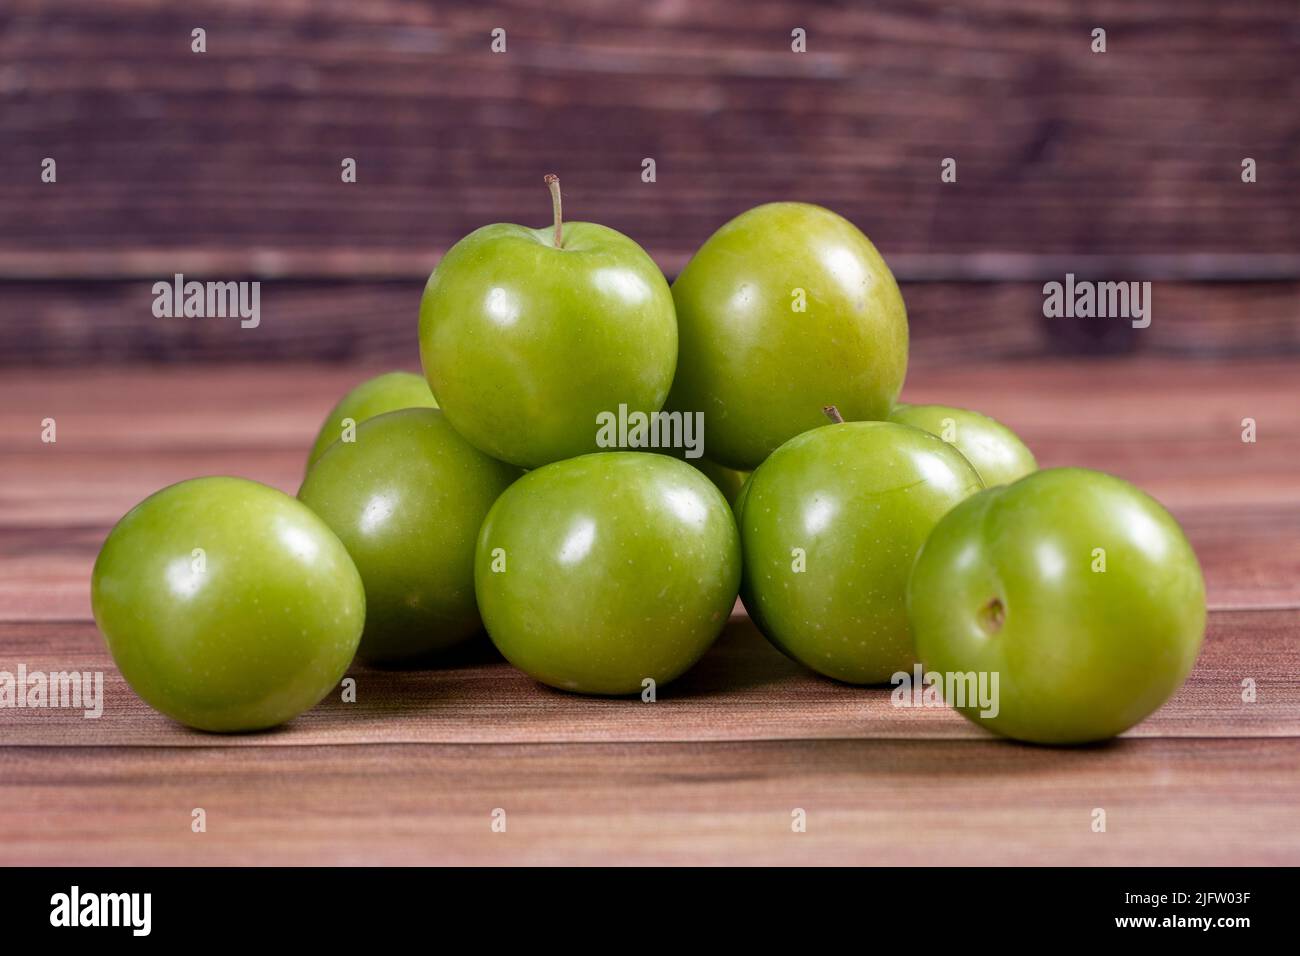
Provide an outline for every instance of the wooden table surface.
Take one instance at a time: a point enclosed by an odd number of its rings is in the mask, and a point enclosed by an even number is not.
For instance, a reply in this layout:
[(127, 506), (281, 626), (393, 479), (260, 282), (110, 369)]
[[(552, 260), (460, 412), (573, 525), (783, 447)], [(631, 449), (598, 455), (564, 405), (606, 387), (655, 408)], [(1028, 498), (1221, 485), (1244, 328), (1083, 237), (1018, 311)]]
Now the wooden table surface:
[[(229, 737), (192, 732), (147, 709), (118, 676), (91, 619), (88, 590), (92, 561), (109, 527), (132, 504), (165, 484), (197, 475), (229, 472), (295, 491), (313, 430), (336, 396), (371, 370), (333, 366), (181, 367), (1, 372), (0, 381), (0, 670), (103, 670), (106, 708), (98, 721), (64, 710), (0, 710), (0, 827), (9, 864), (517, 863), (1204, 864), (1300, 864), (1300, 369), (1295, 361), (1206, 362), (1130, 359), (1008, 362), (913, 369), (904, 398), (974, 405), (1016, 427), (1046, 466), (1077, 464), (1113, 471), (1152, 492), (1181, 520), (1205, 567), (1211, 611), (1205, 649), (1186, 686), (1165, 707), (1117, 742), (1080, 749), (1039, 748), (994, 739), (947, 710), (901, 711), (890, 706), (888, 689), (853, 688), (816, 678), (771, 649), (739, 610), (714, 649), (683, 680), (660, 689), (659, 701), (587, 699), (544, 689), (506, 665), (485, 642), (439, 670), (403, 671), (355, 667), (357, 703), (331, 698), (280, 731)], [(57, 444), (39, 440), (44, 418), (57, 421)], [(1241, 442), (1243, 418), (1257, 421), (1258, 442)], [(193, 809), (206, 811), (206, 833), (191, 832)], [(792, 813), (806, 812), (806, 832), (792, 832)], [(1096, 808), (1106, 810), (1106, 832), (1092, 830)], [(495, 810), (505, 811), (506, 832), (493, 832)], [(1241, 684), (1250, 679), (1258, 697), (1244, 702)]]

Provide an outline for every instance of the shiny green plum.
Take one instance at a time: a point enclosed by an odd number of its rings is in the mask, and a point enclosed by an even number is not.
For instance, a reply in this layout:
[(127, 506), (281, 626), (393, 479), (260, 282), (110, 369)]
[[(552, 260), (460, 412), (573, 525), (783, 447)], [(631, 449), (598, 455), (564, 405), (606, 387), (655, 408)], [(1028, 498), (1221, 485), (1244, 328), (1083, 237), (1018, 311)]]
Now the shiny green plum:
[(461, 438), (438, 409), (418, 408), (385, 413), (359, 425), (355, 442), (336, 442), (309, 471), (298, 496), (335, 531), (354, 560), (366, 588), (367, 618), (358, 653), (365, 661), (408, 662), (448, 648), (473, 636), (481, 627), (474, 594), (474, 554), (479, 527), (496, 499), (521, 472), (485, 455)]
[(1046, 744), (1075, 744), (1112, 738), (1145, 719), (1177, 691), (1197, 660), (1206, 622), (1205, 586), (1197, 558), (1177, 523), (1158, 503), (1122, 479), (1086, 469), (1062, 468), (1039, 471), (1013, 484), (990, 489), (963, 502), (938, 523), (918, 557), (908, 585), (908, 605), (918, 653), (928, 670), (946, 674), (987, 674), (986, 686), (998, 689), (991, 707), (950, 699), (970, 720), (1006, 737)]
[[(364, 421), (383, 413), (413, 407), (437, 407), (426, 379), (421, 375), (400, 371), (393, 371), (368, 379), (347, 392), (331, 410), (319, 430), (308, 459), (309, 468), (321, 456), (328, 447), (346, 434), (355, 434), (355, 427)], [(347, 428), (347, 421), (351, 420), (351, 428)]]
[(898, 403), (890, 414), (889, 421), (922, 429), (940, 437), (956, 447), (974, 465), (986, 488), (1013, 482), (1036, 470), (1038, 466), (1033, 454), (1013, 431), (993, 418), (971, 410), (941, 405), (911, 405)]
[(887, 417), (903, 382), (907, 366), (908, 326), (904, 302), (893, 276), (876, 248), (854, 225), (826, 208), (784, 201), (756, 207), (725, 224), (705, 242), (672, 285), (681, 342), (677, 373), (667, 405), (673, 410), (704, 412), (708, 428), (706, 454), (717, 463), (740, 470), (753, 469), (787, 439), (824, 423), (820, 407), (833, 402), (847, 420), (879, 420)]
[(791, 657), (823, 675), (856, 685), (888, 682), (896, 672), (909, 670), (915, 660), (904, 600), (908, 572), (927, 535), (946, 512), (983, 486), (975, 470), (952, 446), (922, 430), (886, 422), (844, 422), (807, 431), (785, 443), (752, 474), (739, 504), (744, 574), (742, 597), (751, 617), (771, 642)]
[(366, 614), (362, 580), (341, 542), (322, 520), (295, 499), (275, 489), (239, 478), (207, 477), (174, 484), (150, 496), (126, 514), (109, 533), (93, 569), (92, 602), (95, 619), (124, 678), (145, 702), (169, 717), (198, 729), (229, 732), (263, 729), (288, 721), (316, 704), (340, 682), (357, 648)]
[(727, 622), (736, 597), (740, 573), (739, 537), (726, 500), (706, 476), (683, 462), (662, 454), (609, 451), (552, 464), (528, 473), (501, 496), (487, 516), (478, 539), (475, 580), (479, 605), (490, 637), (509, 662), (543, 683), (565, 690), (601, 695), (640, 694), (647, 679), (663, 685), (689, 669), (713, 642)]
[(420, 350), (424, 370), (436, 399), (454, 427), (473, 445), (495, 458), (526, 468), (597, 451), (597, 416), (604, 412), (652, 413), (661, 409), (672, 381), (677, 357), (677, 329), (671, 293), (663, 274), (642, 248), (626, 236), (599, 224), (562, 221), (555, 182), (555, 227), (536, 229), (510, 224), (485, 225), (449, 249), (428, 280), (420, 305)]

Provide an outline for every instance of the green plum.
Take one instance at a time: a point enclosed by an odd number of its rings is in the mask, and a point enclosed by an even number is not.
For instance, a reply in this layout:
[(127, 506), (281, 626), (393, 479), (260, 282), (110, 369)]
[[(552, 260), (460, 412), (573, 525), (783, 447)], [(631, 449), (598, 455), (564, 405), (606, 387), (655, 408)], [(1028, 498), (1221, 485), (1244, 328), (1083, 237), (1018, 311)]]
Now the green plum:
[(905, 608), (905, 590), (910, 566), (927, 535), (947, 511), (983, 486), (973, 467), (952, 446), (922, 430), (886, 422), (846, 422), (803, 432), (780, 447), (753, 473), (738, 504), (743, 556), (742, 598), (757, 626), (784, 653), (825, 676), (853, 684), (877, 684), (911, 667), (915, 659)]
[(462, 438), (438, 409), (414, 408), (382, 414), (359, 425), (355, 442), (337, 442), (311, 467), (298, 496), (336, 532), (355, 562), (366, 588), (367, 618), (358, 653), (365, 660), (386, 662), (410, 661), (453, 646), (479, 632), (481, 626), (474, 595), (474, 553), (479, 527), (496, 499), (520, 474), (519, 470), (485, 456)]
[(670, 455), (691, 465), (711, 480), (733, 507), (736, 498), (751, 472), (732, 469), (702, 457), (689, 458), (683, 448), (664, 448), (661, 453)]
[(898, 403), (889, 416), (890, 421), (919, 428), (938, 436), (955, 446), (974, 466), (986, 487), (1009, 484), (1036, 470), (1038, 466), (1032, 453), (1013, 431), (994, 419), (972, 410), (940, 405), (911, 405)]
[(281, 725), (314, 705), (339, 683), (357, 648), (366, 614), (362, 580), (342, 543), (321, 519), (295, 499), (275, 489), (239, 478), (207, 477), (177, 483), (154, 494), (129, 511), (110, 532), (94, 566), (91, 604), (112, 656), (127, 682), (149, 705), (180, 722), (208, 731), (247, 731)]
[(426, 379), (421, 375), (400, 371), (393, 371), (376, 376), (361, 383), (344, 395), (328, 414), (317, 435), (308, 459), (309, 468), (327, 448), (345, 434), (345, 422), (350, 419), (353, 429), (362, 422), (377, 415), (406, 408), (421, 407), (437, 407)]
[(479, 535), (475, 571), (476, 593), (489, 636), (510, 662), (539, 681), (561, 689), (601, 695), (640, 693), (647, 678), (663, 685), (693, 666), (725, 626), (735, 601), (740, 575), (739, 538), (726, 500), (702, 473), (673, 457), (655, 453), (607, 452), (551, 464), (521, 477), (492, 507)]
[(918, 653), (927, 669), (943, 675), (973, 673), (997, 676), (996, 707), (959, 706), (969, 719), (999, 734), (1036, 743), (1073, 744), (1108, 739), (1139, 723), (1177, 691), (1197, 660), (1206, 621), (1205, 588), (1197, 558), (1177, 523), (1157, 502), (1121, 479), (1085, 469), (1062, 468), (1039, 471), (1013, 484), (990, 489), (965, 501), (939, 522), (917, 558), (908, 586), (908, 606)]
[(708, 429), (707, 455), (718, 463), (739, 470), (753, 469), (787, 439), (824, 423), (820, 408), (833, 402), (848, 420), (885, 419), (901, 387), (907, 367), (908, 327), (903, 299), (891, 272), (871, 242), (852, 224), (824, 207), (785, 201), (756, 207), (725, 224), (705, 242), (672, 285), (681, 343), (677, 372), (667, 404), (673, 410), (705, 412)]
[(677, 329), (671, 292), (659, 268), (633, 240), (605, 226), (582, 222), (562, 223), (555, 183), (555, 228), (534, 229), (512, 224), (485, 225), (449, 249), (429, 279), (420, 304), (420, 348), (423, 367), (433, 392), (452, 425), (473, 445), (495, 458), (528, 468), (597, 450), (597, 415), (626, 406), (629, 413), (652, 413), (661, 410), (673, 378), (677, 355)]

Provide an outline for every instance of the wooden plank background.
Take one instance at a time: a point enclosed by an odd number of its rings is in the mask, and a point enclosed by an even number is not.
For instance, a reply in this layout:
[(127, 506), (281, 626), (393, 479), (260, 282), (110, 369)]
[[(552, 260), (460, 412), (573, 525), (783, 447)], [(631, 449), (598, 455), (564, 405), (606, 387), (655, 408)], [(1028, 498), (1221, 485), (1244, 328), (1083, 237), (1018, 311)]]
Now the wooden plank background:
[[(447, 246), (486, 221), (544, 222), (549, 215), (541, 174), (561, 173), (571, 216), (605, 222), (642, 242), (671, 276), (716, 226), (757, 202), (794, 198), (827, 204), (861, 225), (907, 283), (960, 283), (905, 288), (926, 361), (1084, 349), (1214, 355), (1300, 350), (1300, 77), (1300, 32), (1291, 0), (1224, 4), (1210, 0), (992, 0), (958, 5), (935, 0), (862, 4), (757, 0), (620, 2), (367, 2), (92, 0), (8, 0), (0, 15), (0, 364), (277, 358), (408, 360), (420, 285)], [(1101, 324), (1043, 323), (1039, 285), (1062, 274), (1157, 281), (1156, 319), (1148, 336)], [(266, 325), (237, 335), (191, 320), (155, 320), (148, 286), (177, 272), (200, 278), (265, 280)], [(1257, 183), (1241, 183), (1239, 163), (1249, 155), (1260, 165)], [(340, 183), (342, 157), (358, 159), (358, 183)], [(958, 159), (958, 182), (939, 182), (942, 158)], [(1091, 29), (1108, 29), (1108, 53), (1090, 52)], [(39, 182), (42, 158), (57, 159), (58, 183)], [(207, 30), (208, 53), (190, 53), (190, 30)], [(790, 52), (792, 28), (808, 30), (808, 53)], [(507, 30), (507, 53), (489, 51), (491, 29)], [(656, 158), (657, 182), (640, 181), (642, 158)]]

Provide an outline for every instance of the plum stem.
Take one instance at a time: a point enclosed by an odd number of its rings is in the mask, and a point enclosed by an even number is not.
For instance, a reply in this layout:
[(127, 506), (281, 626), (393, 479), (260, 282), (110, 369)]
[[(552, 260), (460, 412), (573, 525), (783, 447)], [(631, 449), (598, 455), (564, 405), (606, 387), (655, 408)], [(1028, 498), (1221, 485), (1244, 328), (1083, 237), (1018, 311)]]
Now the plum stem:
[(997, 634), (1001, 629), (1005, 619), (1005, 609), (1000, 599), (994, 597), (982, 607), (980, 612), (981, 622), (985, 630), (991, 635)]
[(823, 412), (833, 423), (838, 424), (844, 423), (844, 419), (837, 407), (832, 404), (823, 406)]
[(552, 199), (554, 222), (554, 243), (557, 248), (562, 248), (562, 207), (560, 185), (558, 175), (552, 173), (544, 176), (544, 182), (548, 185)]

